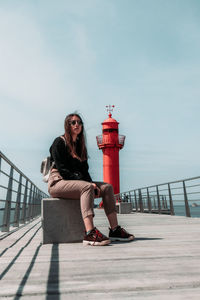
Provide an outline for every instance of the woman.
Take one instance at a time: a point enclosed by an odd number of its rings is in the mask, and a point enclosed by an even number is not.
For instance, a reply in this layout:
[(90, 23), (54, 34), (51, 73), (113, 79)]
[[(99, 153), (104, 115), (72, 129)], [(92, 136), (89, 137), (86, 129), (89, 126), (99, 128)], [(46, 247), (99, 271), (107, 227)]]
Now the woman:
[[(109, 244), (111, 240), (116, 241), (129, 241), (134, 239), (134, 236), (130, 234), (118, 225), (113, 189), (112, 185), (102, 182), (93, 182), (88, 171), (87, 155), (87, 151), (85, 143), (84, 127), (82, 119), (79, 115), (74, 113), (67, 116), (64, 123), (65, 134), (55, 139), (50, 149), (51, 159), (53, 166), (48, 183), (48, 190), (51, 196), (54, 197), (76, 199), (80, 199), (81, 210), (86, 232), (83, 240), (83, 244), (90, 245), (97, 245), (101, 246)], [(94, 213), (93, 209), (95, 197), (102, 197), (105, 212), (109, 222), (110, 226), (109, 238), (102, 234), (94, 225), (93, 221)]]

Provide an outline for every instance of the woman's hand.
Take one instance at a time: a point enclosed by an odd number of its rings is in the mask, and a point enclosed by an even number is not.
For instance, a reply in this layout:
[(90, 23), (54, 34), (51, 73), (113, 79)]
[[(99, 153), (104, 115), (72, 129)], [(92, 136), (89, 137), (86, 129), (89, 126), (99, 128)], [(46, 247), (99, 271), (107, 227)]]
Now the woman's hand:
[(91, 184), (94, 186), (95, 194), (95, 198), (99, 198), (100, 196), (100, 188), (94, 183)]

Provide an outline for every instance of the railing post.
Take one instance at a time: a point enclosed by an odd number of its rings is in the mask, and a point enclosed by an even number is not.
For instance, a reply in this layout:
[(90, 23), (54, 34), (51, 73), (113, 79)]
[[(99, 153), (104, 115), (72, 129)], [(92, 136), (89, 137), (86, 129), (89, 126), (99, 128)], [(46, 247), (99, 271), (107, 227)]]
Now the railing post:
[(34, 205), (35, 203), (34, 208), (34, 218), (35, 218), (37, 214), (37, 210), (38, 196), (38, 190), (36, 187), (36, 194), (35, 201)]
[(135, 207), (135, 203), (133, 199), (133, 194), (132, 196), (131, 192), (129, 192), (130, 196), (130, 200), (132, 204), (132, 208), (134, 209)]
[(143, 205), (143, 201), (142, 196), (141, 189), (139, 189), (139, 200), (140, 212), (142, 212), (143, 214), (144, 210)]
[(155, 195), (153, 199), (154, 203), (154, 209), (156, 209), (156, 204)]
[(161, 211), (163, 209), (164, 211), (165, 207), (164, 198), (162, 194), (161, 199), (162, 197), (162, 201), (161, 204), (162, 202), (161, 207)]
[(34, 217), (38, 216), (37, 215), (38, 204), (39, 200), (38, 202), (39, 196), (39, 192), (37, 188), (36, 192), (37, 190), (36, 194), (35, 205), (35, 210)]
[(20, 173), (19, 182), (17, 196), (15, 208), (14, 221), (14, 222), (13, 226), (18, 227), (19, 225), (20, 209), (21, 192), (22, 182), (22, 176)]
[(160, 214), (161, 213), (161, 209), (160, 198), (158, 186), (156, 186), (157, 195), (158, 209), (158, 213)]
[(171, 215), (175, 215), (174, 210), (173, 202), (172, 197), (170, 183), (168, 183), (168, 189), (169, 197), (170, 207), (170, 211)]
[(40, 201), (38, 207), (38, 215), (41, 214), (41, 207), (42, 201), (43, 195), (42, 197), (42, 192), (40, 192), (40, 200), (39, 198)]
[(34, 217), (34, 210), (35, 196), (35, 186), (33, 186), (32, 199), (31, 197), (32, 202), (31, 200), (30, 214), (30, 219), (33, 219)]
[(27, 179), (26, 182), (24, 194), (23, 200), (22, 215), (21, 222), (24, 224), (26, 221), (26, 212), (27, 198), (28, 181)]
[(33, 201), (33, 218), (35, 218), (36, 213), (36, 209), (37, 195), (37, 187), (35, 187), (35, 191)]
[(164, 201), (166, 210), (167, 209), (168, 211), (168, 205), (167, 200), (165, 195)]
[(131, 194), (129, 191), (129, 196), (128, 197), (129, 201), (128, 202), (132, 203)]
[(137, 198), (136, 191), (134, 190), (135, 204), (136, 212), (138, 212), (138, 207)]
[(9, 232), (10, 224), (10, 219), (11, 205), (12, 195), (13, 177), (13, 169), (12, 165), (10, 169), (10, 174), (9, 178), (8, 187), (6, 198), (5, 208), (4, 210), (3, 223), (2, 232)]
[(149, 194), (149, 190), (147, 187), (147, 196), (148, 206), (148, 210), (150, 214), (152, 211), (152, 207), (150, 198)]
[(29, 192), (28, 208), (28, 213), (27, 220), (30, 221), (31, 217), (31, 210), (32, 196), (32, 192), (33, 194), (32, 188), (33, 184), (31, 182)]
[(185, 181), (183, 181), (184, 196), (185, 206), (186, 215), (187, 217), (191, 217), (190, 210), (188, 202), (187, 191), (186, 190)]
[(37, 216), (39, 213), (41, 201), (41, 195), (40, 191), (38, 191), (38, 195), (37, 204)]
[(144, 196), (143, 198), (143, 202), (142, 200), (143, 206), (143, 210), (147, 209), (146, 208), (146, 201)]

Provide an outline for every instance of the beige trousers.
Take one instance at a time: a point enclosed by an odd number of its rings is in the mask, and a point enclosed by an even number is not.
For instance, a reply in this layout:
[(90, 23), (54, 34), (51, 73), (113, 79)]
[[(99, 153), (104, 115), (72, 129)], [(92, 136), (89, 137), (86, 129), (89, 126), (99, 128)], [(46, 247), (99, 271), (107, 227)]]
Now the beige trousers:
[[(94, 210), (93, 210), (95, 194), (94, 193), (94, 187), (91, 182), (84, 181), (80, 180), (63, 180), (59, 172), (54, 169), (51, 173), (48, 183), (48, 191), (51, 197), (57, 198), (72, 199), (80, 199), (80, 203), (82, 215), (83, 219), (90, 215), (94, 215)], [(102, 197), (104, 208), (106, 215), (116, 212), (116, 208), (113, 189), (112, 185), (107, 183), (101, 182), (94, 182), (100, 189), (100, 197)]]

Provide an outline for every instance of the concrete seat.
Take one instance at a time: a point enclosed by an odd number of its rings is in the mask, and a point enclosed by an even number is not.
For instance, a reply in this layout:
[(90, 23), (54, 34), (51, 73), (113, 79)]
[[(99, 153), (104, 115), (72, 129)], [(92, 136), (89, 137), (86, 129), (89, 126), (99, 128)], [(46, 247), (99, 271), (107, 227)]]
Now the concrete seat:
[(132, 203), (125, 202), (121, 202), (116, 204), (117, 210), (118, 213), (121, 214), (127, 214), (131, 213), (133, 208)]
[(42, 240), (43, 244), (59, 243), (82, 242), (84, 233), (84, 224), (82, 218), (80, 207), (80, 200), (76, 200), (55, 198), (47, 198), (42, 200), (42, 236)]

